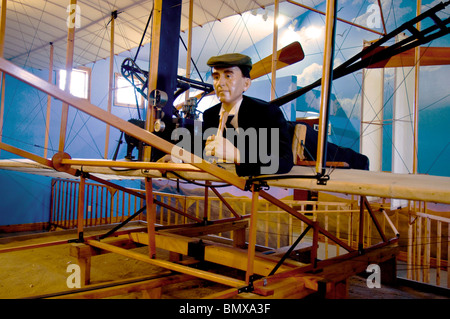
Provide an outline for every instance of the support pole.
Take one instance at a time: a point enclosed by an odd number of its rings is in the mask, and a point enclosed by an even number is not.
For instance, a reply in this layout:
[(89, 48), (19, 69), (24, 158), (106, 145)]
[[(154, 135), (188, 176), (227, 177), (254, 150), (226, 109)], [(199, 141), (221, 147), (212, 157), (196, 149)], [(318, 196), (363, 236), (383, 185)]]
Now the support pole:
[(329, 108), (333, 74), (334, 45), (336, 18), (336, 0), (327, 0), (326, 19), (326, 32), (324, 52), (321, 95), (321, 102), (318, 137), (316, 170), (317, 176), (322, 176), (325, 174), (325, 170), (327, 147), (327, 138), (328, 126)]
[(153, 201), (153, 195), (152, 178), (146, 178), (145, 183), (146, 197), (147, 215), (147, 227), (148, 237), (149, 257), (154, 260), (156, 257), (155, 230), (155, 226), (156, 218), (155, 209)]
[(311, 264), (314, 270), (317, 266), (318, 249), (319, 245), (318, 243), (319, 241), (319, 226), (317, 221), (316, 221), (312, 223), (313, 231), (313, 240), (311, 252)]
[(250, 221), (250, 225), (248, 237), (248, 251), (247, 268), (245, 280), (248, 285), (250, 282), (251, 276), (253, 276), (254, 270), (255, 247), (256, 243), (256, 236), (257, 218), (259, 198), (259, 185), (253, 184), (252, 189), (252, 199)]
[[(51, 99), (52, 99), (51, 95), (48, 95), (47, 98), (46, 122), (45, 136), (44, 149), (44, 158), (47, 158), (48, 154), (49, 131), (50, 127), (51, 105)], [(50, 42), (50, 54), (49, 69), (48, 82), (51, 83), (53, 82), (53, 65), (54, 47), (52, 42)]]
[[(111, 27), (110, 32), (110, 52), (109, 75), (108, 98), (107, 105), (107, 109), (108, 113), (111, 113), (112, 105), (112, 94), (113, 90), (114, 72), (114, 50), (115, 38), (114, 40), (115, 32), (115, 20), (117, 17), (117, 10), (111, 13), (111, 19), (110, 23)], [(109, 140), (110, 134), (110, 126), (108, 123), (106, 126), (105, 148), (104, 153), (104, 158), (107, 159), (108, 157)]]
[[(71, 77), (73, 65), (74, 44), (75, 32), (75, 21), (71, 21), (73, 22), (68, 24), (67, 44), (66, 57), (66, 72), (65, 91), (70, 93), (70, 89)], [(65, 147), (65, 143), (66, 135), (69, 106), (65, 101), (62, 105), (61, 124), (60, 130), (59, 151), (63, 152)], [(76, 11), (77, 0), (70, 0), (70, 8)], [(74, 19), (78, 16), (69, 11), (69, 15), (74, 17)]]
[(78, 206), (77, 227), (77, 232), (79, 241), (82, 242), (84, 241), (83, 236), (84, 219), (85, 195), (85, 178), (82, 174), (80, 177), (79, 191), (78, 196)]
[[(154, 133), (169, 141), (171, 130), (167, 127), (173, 125), (172, 121), (174, 93), (177, 89), (177, 82), (173, 79), (177, 78), (179, 50), (182, 0), (155, 0), (153, 14), (152, 33), (149, 74), (148, 83), (148, 94), (151, 94), (155, 89), (167, 93), (167, 101), (162, 108), (161, 122), (165, 123), (166, 129)], [(147, 146), (144, 148), (143, 157), (143, 161), (156, 161), (168, 153), (163, 153), (158, 149)], [(149, 106), (146, 117), (146, 130), (153, 132), (155, 131), (156, 110)], [(148, 97), (148, 101), (152, 100)]]
[[(418, 171), (418, 127), (419, 121), (418, 116), (419, 118), (419, 84), (420, 62), (420, 56), (421, 50), (419, 45), (415, 49), (415, 84), (414, 107), (413, 130), (413, 139), (414, 143), (413, 152), (413, 169), (412, 173), (417, 175)], [(421, 0), (417, 0), (417, 9), (416, 16), (419, 16), (421, 13)], [(418, 22), (416, 26), (417, 29), (420, 33), (421, 26), (421, 22)]]
[[(187, 50), (186, 71), (186, 78), (190, 79), (191, 62), (192, 42), (192, 37), (193, 17), (193, 0), (189, 0), (189, 16), (188, 37)], [(187, 101), (189, 98), (189, 90), (187, 90), (185, 94), (185, 100)]]
[[(150, 66), (148, 82), (148, 95), (157, 88), (158, 68), (159, 58), (160, 44), (161, 34), (162, 12), (162, 7), (163, 5), (162, 0), (155, 0), (153, 4), (154, 5), (154, 9), (152, 25), (152, 33), (150, 56)], [(150, 132), (154, 132), (155, 111), (149, 102), (147, 111), (145, 129)], [(151, 146), (144, 146), (143, 161), (151, 161)], [(150, 101), (150, 96), (148, 96), (147, 100)]]
[(360, 198), (360, 207), (359, 224), (358, 243), (358, 251), (361, 253), (363, 251), (364, 239), (364, 209), (365, 205), (364, 198), (362, 195)]
[[(2, 0), (2, 4), (0, 22), (0, 57), (3, 58), (4, 52), (4, 41), (5, 37), (6, 19), (7, 0)], [(5, 73), (1, 71), (1, 89), (0, 112), (0, 141), (1, 143), (3, 133), (3, 129), (4, 107), (5, 85)]]
[(6, 18), (7, 4), (7, 0), (2, 0), (1, 16), (0, 25), (0, 57), (2, 57), (3, 59), (4, 53), (4, 45), (6, 26)]
[(275, 99), (276, 97), (276, 81), (277, 59), (277, 55), (278, 33), (278, 26), (277, 22), (279, 14), (279, 0), (275, 0), (274, 7), (274, 19), (273, 40), (273, 48), (272, 61), (271, 78), (272, 82), (271, 89), (271, 100)]
[(208, 220), (208, 213), (209, 195), (209, 186), (212, 184), (208, 181), (205, 182), (204, 199), (204, 207), (203, 216), (203, 220), (206, 221)]

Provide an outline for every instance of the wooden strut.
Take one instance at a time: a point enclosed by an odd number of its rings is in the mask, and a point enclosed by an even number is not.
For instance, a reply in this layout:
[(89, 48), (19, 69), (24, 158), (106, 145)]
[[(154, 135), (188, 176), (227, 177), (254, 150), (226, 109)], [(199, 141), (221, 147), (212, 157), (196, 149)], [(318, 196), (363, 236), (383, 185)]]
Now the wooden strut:
[(368, 201), (366, 196), (360, 196), (362, 197), (362, 201), (372, 219), (383, 241), (383, 242), (387, 242), (388, 240), (383, 231), (381, 226), (378, 221)]
[[(65, 91), (70, 93), (70, 89), (71, 79), (73, 64), (74, 46), (75, 32), (75, 27), (76, 21), (72, 21), (68, 25), (67, 43), (66, 60), (66, 68)], [(61, 120), (60, 135), (59, 144), (59, 148), (58, 148), (60, 152), (64, 151), (65, 145), (67, 125), (69, 108), (69, 103), (63, 101), (62, 107)], [(77, 0), (70, 0), (70, 9), (76, 10)], [(71, 13), (71, 17), (76, 17), (76, 14), (72, 15)]]
[(253, 183), (252, 190), (252, 201), (251, 208), (250, 225), (248, 239), (248, 246), (247, 269), (245, 279), (245, 283), (249, 284), (254, 272), (254, 261), (255, 255), (256, 237), (257, 217), (258, 203), (258, 199), (260, 192), (259, 185)]
[[(330, 98), (332, 86), (333, 74), (334, 50), (336, 27), (336, 0), (327, 0), (326, 19), (326, 24), (325, 26), (326, 32), (324, 48), (323, 68), (321, 84), (320, 107), (319, 125), (317, 145), (316, 164), (316, 173), (319, 177), (325, 175), (327, 148), (327, 137), (329, 117)], [(324, 180), (318, 179), (318, 184), (323, 184)]]
[(275, 205), (289, 213), (308, 225), (313, 227), (317, 227), (317, 230), (321, 233), (346, 250), (350, 252), (354, 251), (354, 249), (344, 242), (326, 230), (319, 226), (315, 226), (313, 221), (308, 218), (280, 200), (276, 198), (264, 191), (260, 189), (259, 195), (271, 203)]
[[(114, 82), (114, 61), (115, 29), (115, 20), (117, 17), (117, 10), (111, 13), (110, 26), (111, 24), (110, 35), (110, 47), (109, 70), (108, 94), (107, 106), (107, 110), (110, 114), (112, 110), (112, 98)], [(104, 157), (106, 160), (108, 157), (109, 140), (110, 134), (110, 125), (106, 126)]]
[(156, 214), (156, 210), (154, 206), (153, 194), (152, 179), (146, 177), (145, 182), (146, 196), (145, 194), (147, 210), (146, 217), (147, 215), (147, 227), (148, 239), (149, 255), (152, 259), (156, 258), (155, 232)]
[(209, 186), (210, 188), (215, 194), (223, 203), (230, 211), (236, 218), (237, 219), (241, 219), (244, 217), (235, 212), (235, 211), (222, 195), (216, 190), (216, 188)]
[[(51, 95), (47, 95), (47, 101), (46, 120), (45, 122), (46, 126), (45, 131), (44, 152), (44, 158), (47, 158), (48, 150), (49, 137), (50, 127), (51, 105)], [(50, 42), (50, 54), (49, 69), (48, 82), (52, 84), (53, 78), (53, 63), (54, 51), (54, 47), (52, 42)]]

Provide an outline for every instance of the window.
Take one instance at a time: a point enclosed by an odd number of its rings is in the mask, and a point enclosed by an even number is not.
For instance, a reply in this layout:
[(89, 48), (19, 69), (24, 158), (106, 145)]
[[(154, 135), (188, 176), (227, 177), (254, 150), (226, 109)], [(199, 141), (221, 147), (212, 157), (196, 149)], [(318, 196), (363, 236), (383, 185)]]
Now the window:
[[(114, 104), (114, 105), (119, 106), (132, 107), (136, 107), (136, 95), (139, 105), (139, 107), (143, 107), (144, 103), (144, 98), (139, 92), (135, 92), (135, 90), (131, 83), (124, 77), (120, 74), (116, 72), (115, 77)], [(136, 78), (135, 83), (137, 87), (142, 88), (141, 82)]]
[[(70, 91), (71, 94), (77, 97), (88, 99), (90, 99), (90, 81), (91, 69), (84, 67), (80, 67), (76, 69), (73, 69), (71, 74)], [(66, 75), (66, 70), (59, 70), (58, 84), (59, 88), (63, 90), (65, 89)]]

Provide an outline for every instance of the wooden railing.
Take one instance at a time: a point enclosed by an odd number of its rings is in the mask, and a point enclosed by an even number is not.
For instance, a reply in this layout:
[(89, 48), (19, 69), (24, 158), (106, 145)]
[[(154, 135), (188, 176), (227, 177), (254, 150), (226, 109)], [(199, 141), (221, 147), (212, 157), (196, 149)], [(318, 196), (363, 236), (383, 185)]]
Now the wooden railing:
[[(156, 204), (156, 220), (159, 225), (178, 225), (194, 221), (185, 216), (192, 216), (198, 220), (216, 220), (249, 215), (251, 207), (251, 199), (246, 197), (226, 197), (223, 202), (219, 197), (213, 196), (193, 196), (154, 192), (154, 201), (161, 204)], [(143, 198), (125, 192), (105, 185), (93, 183), (86, 183), (85, 198), (84, 226), (94, 226), (105, 225), (122, 222), (143, 207), (145, 203)], [(357, 201), (347, 202), (327, 202), (284, 200), (283, 202), (294, 208), (314, 221), (318, 221), (325, 229), (351, 245), (354, 249), (358, 247), (359, 221), (360, 212)], [(258, 211), (257, 245), (275, 249), (291, 245), (306, 228), (305, 224), (264, 199), (260, 199), (260, 205)], [(52, 182), (51, 226), (67, 229), (77, 227), (76, 216), (79, 181), (55, 179)], [(363, 247), (368, 247), (378, 240), (373, 227), (369, 218), (365, 218)], [(332, 257), (340, 254), (340, 247), (335, 245), (326, 237), (319, 237), (323, 241), (322, 258)], [(390, 237), (395, 236), (384, 215), (380, 214), (384, 232), (391, 232)], [(220, 236), (232, 239), (232, 232), (218, 234)], [(140, 214), (135, 220), (145, 220), (144, 214)], [(137, 193), (144, 194), (144, 190), (133, 189)], [(312, 230), (305, 239), (312, 238)]]
[[(121, 222), (139, 210), (144, 204), (144, 200), (138, 197), (101, 184), (91, 183), (85, 183), (85, 201), (84, 226), (95, 226), (111, 224)], [(79, 185), (79, 181), (60, 179), (53, 179), (52, 182), (50, 216), (50, 223), (52, 227), (57, 227), (65, 229), (77, 228), (77, 217), (78, 205), (77, 201)], [(139, 215), (136, 220), (143, 219)]]
[(407, 238), (401, 242), (403, 248), (398, 259), (403, 263), (399, 268), (400, 275), (408, 279), (416, 281), (443, 287), (450, 289), (450, 278), (449, 274), (450, 268), (449, 258), (450, 254), (450, 218), (447, 218), (427, 213), (426, 205), (422, 205), (420, 210), (416, 212), (412, 212), (406, 217), (408, 221), (407, 226)]

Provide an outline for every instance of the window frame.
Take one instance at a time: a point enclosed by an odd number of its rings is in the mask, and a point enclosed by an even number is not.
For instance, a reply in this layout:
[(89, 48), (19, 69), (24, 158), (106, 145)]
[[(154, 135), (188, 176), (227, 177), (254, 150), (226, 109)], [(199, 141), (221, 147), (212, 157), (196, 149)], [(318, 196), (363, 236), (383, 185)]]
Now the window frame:
[[(131, 104), (127, 103), (123, 103), (119, 101), (118, 100), (118, 95), (120, 89), (122, 89), (118, 87), (118, 83), (119, 79), (122, 79), (128, 83), (129, 83), (129, 84), (131, 88), (131, 85), (122, 74), (118, 72), (115, 72), (114, 83), (114, 90), (113, 88), (114, 93), (113, 104), (114, 106), (123, 107), (130, 107), (134, 108), (137, 107), (136, 102), (135, 102)], [(140, 93), (136, 93), (138, 94), (139, 104), (139, 108), (144, 108), (144, 98)], [(135, 78), (138, 83), (139, 79)]]
[[(80, 67), (73, 68), (72, 71), (81, 71), (87, 74), (86, 78), (87, 82), (86, 88), (87, 86), (87, 97), (80, 97), (88, 101), (90, 101), (91, 97), (91, 81), (92, 69), (88, 67), (82, 66), (78, 66)], [(64, 90), (64, 88), (60, 88), (61, 72), (62, 71), (67, 71), (64, 69), (59, 69), (57, 73), (57, 77), (56, 82), (57, 86), (61, 89)], [(71, 80), (71, 85), (72, 83), (72, 78)]]

